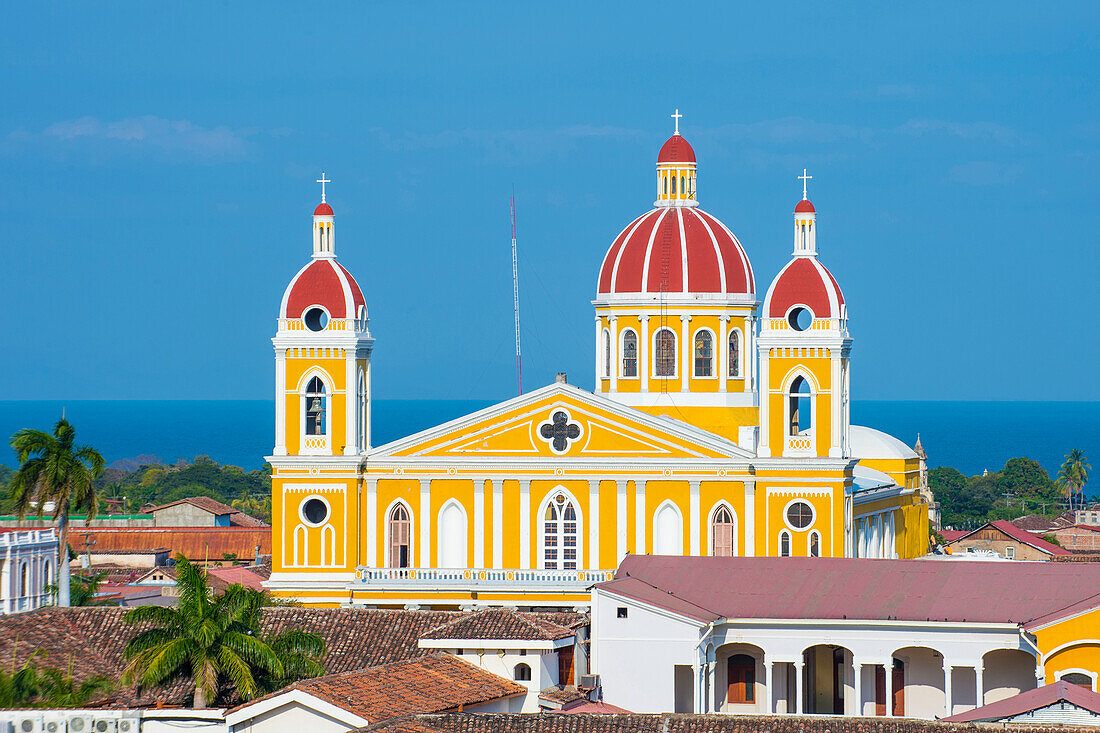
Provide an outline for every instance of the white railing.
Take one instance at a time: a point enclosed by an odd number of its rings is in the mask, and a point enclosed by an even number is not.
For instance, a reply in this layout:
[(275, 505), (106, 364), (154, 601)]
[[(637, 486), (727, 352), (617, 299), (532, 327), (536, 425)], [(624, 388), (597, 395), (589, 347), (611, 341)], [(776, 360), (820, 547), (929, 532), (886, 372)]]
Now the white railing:
[(408, 586), (421, 585), (467, 587), (487, 585), (494, 586), (535, 586), (583, 589), (595, 583), (612, 580), (615, 570), (496, 569), (456, 568), (372, 568), (360, 567), (356, 574), (357, 581), (366, 584), (380, 586)]
[(814, 451), (813, 439), (813, 435), (799, 435), (795, 436), (787, 435), (786, 439), (784, 455), (812, 455)]
[(24, 545), (40, 543), (56, 543), (58, 536), (56, 529), (52, 528), (42, 529), (18, 530), (4, 533), (0, 533), (0, 545)]

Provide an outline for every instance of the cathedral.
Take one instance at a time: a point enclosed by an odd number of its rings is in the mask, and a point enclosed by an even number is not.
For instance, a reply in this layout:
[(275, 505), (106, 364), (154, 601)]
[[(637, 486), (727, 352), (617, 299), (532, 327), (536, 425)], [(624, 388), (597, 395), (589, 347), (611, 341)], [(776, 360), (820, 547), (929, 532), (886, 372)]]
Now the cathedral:
[(609, 580), (627, 555), (913, 558), (926, 553), (931, 505), (922, 451), (878, 430), (850, 424), (850, 362), (853, 344), (842, 287), (819, 259), (815, 208), (808, 197), (804, 170), (802, 198), (794, 205), (792, 256), (760, 296), (748, 254), (731, 230), (697, 203), (695, 151), (677, 128), (657, 154), (655, 202), (613, 239), (596, 276), (594, 307), (594, 393), (568, 384), (562, 374), (553, 383), (457, 419), (378, 447), (371, 444), (371, 357), (374, 346), (363, 291), (336, 258), (334, 212), (323, 196), (312, 217), (312, 255), (283, 293), (274, 339), (276, 387), (275, 445), (272, 453), (273, 594), (314, 606), (457, 608), (502, 605), (520, 608), (586, 608), (592, 584)]

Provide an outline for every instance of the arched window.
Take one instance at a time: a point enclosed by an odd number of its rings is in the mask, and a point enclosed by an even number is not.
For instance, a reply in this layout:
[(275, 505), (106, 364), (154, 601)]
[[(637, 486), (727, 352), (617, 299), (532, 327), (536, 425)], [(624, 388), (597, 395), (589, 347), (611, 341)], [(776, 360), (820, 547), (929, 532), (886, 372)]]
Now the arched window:
[(24, 562), (21, 567), (19, 593), (20, 597), (25, 597), (29, 595), (30, 581), (30, 563)]
[(531, 681), (531, 667), (525, 663), (520, 663), (514, 666), (513, 676), (515, 681)]
[(684, 195), (686, 192), (684, 181), (684, 176), (681, 174), (679, 182), (679, 191), (681, 195)]
[(319, 376), (314, 376), (308, 383), (304, 400), (304, 407), (306, 415), (305, 424), (306, 435), (327, 435), (326, 414), (326, 394), (325, 385)]
[(437, 568), (464, 568), (468, 566), (467, 545), (467, 521), (465, 513), (460, 505), (454, 501), (449, 501), (440, 512), (438, 523), (439, 538)]
[(663, 181), (664, 195), (668, 195), (668, 179), (667, 174), (663, 177)]
[(740, 361), (740, 331), (734, 330), (729, 334), (728, 355), (728, 377), (733, 378), (739, 378), (741, 374)]
[(43, 569), (43, 592), (47, 592), (44, 590), (54, 583), (53, 574), (52, 562), (47, 560), (44, 564)]
[(821, 538), (819, 533), (815, 530), (809, 534), (809, 551), (808, 553), (810, 557), (821, 557)]
[(544, 513), (543, 540), (543, 567), (547, 569), (578, 569), (578, 524), (576, 509), (564, 494), (558, 493), (548, 504)]
[(655, 376), (660, 377), (676, 377), (676, 336), (670, 329), (660, 328), (655, 335)]
[(779, 555), (782, 557), (791, 557), (791, 534), (786, 530), (782, 530), (779, 535)]
[(604, 329), (602, 339), (603, 357), (602, 361), (603, 365), (602, 374), (603, 378), (610, 378), (611, 374), (611, 337), (609, 329)]
[(406, 568), (411, 567), (411, 521), (409, 513), (405, 506), (399, 503), (392, 508), (388, 520), (389, 556), (389, 568)]
[(653, 553), (657, 555), (682, 555), (684, 551), (683, 544), (683, 521), (680, 513), (674, 504), (667, 502), (657, 509), (654, 519), (654, 530)]
[(711, 552), (712, 556), (732, 557), (734, 548), (733, 532), (734, 526), (732, 513), (727, 507), (722, 506), (714, 513), (712, 523), (712, 543)]
[(694, 376), (699, 377), (709, 377), (713, 375), (713, 338), (710, 331), (705, 329), (701, 329), (695, 334), (694, 343)]
[(809, 434), (812, 429), (812, 396), (810, 384), (801, 374), (791, 383), (789, 395), (789, 434), (793, 436)]
[(1062, 674), (1060, 680), (1092, 690), (1092, 678), (1088, 675), (1077, 672)]
[(727, 684), (728, 688), (727, 699), (729, 703), (754, 703), (756, 662), (753, 657), (743, 654), (738, 654), (730, 656), (727, 662)]
[(638, 376), (638, 350), (637, 335), (635, 331), (631, 329), (627, 329), (623, 332), (622, 351), (622, 376), (632, 378)]

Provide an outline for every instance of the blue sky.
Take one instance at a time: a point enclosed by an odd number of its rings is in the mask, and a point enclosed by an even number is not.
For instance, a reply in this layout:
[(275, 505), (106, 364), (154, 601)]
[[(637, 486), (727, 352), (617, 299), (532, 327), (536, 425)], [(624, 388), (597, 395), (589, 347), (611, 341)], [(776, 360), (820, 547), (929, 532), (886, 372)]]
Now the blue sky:
[(853, 399), (1100, 399), (1097, 205), (1097, 3), (752, 4), (584, 3), (147, 3), (11, 4), (0, 32), (0, 233), (5, 251), (0, 326), (0, 399), (269, 398), (273, 380), (271, 337), (282, 289), (310, 252), (309, 227), (321, 167), (329, 173), (340, 257), (366, 292), (376, 344), (373, 390), (377, 398), (499, 398), (514, 390), (508, 197), (516, 186), (527, 386), (543, 385), (560, 369), (585, 388), (592, 385), (592, 310), (597, 268), (613, 236), (652, 202), (653, 164), (676, 107), (699, 159), (699, 201), (738, 235), (752, 260), (761, 294), (791, 252), (791, 210), (806, 166), (819, 216), (818, 250), (846, 293), (854, 342)]

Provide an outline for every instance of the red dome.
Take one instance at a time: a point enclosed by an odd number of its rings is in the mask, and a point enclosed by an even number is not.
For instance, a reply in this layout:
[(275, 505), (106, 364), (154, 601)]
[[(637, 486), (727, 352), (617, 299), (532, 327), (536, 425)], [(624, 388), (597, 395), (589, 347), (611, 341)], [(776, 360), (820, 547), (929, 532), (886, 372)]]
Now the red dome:
[(280, 318), (300, 318), (305, 310), (312, 306), (318, 305), (326, 309), (330, 318), (355, 318), (360, 306), (365, 306), (365, 299), (359, 286), (351, 274), (331, 257), (315, 258), (296, 274), (285, 291), (280, 310)]
[(613, 242), (601, 266), (598, 284), (598, 295), (624, 294), (693, 293), (749, 294), (755, 291), (753, 271), (745, 252), (736, 238), (723, 224), (709, 214), (693, 207), (655, 208), (641, 216), (624, 229)]
[(658, 157), (658, 164), (667, 163), (696, 163), (696, 159), (694, 151), (690, 144), (679, 134), (675, 134), (667, 140), (661, 148)]
[(314, 212), (314, 216), (333, 216), (333, 210), (329, 204), (325, 203), (320, 203), (316, 208)]
[(807, 199), (802, 199), (797, 204), (794, 211), (796, 213), (814, 213), (815, 209), (812, 203)]
[(845, 299), (834, 277), (815, 257), (800, 256), (791, 260), (774, 280), (765, 298), (763, 312), (767, 318), (785, 318), (792, 307), (799, 305), (809, 308), (815, 318), (840, 318)]

